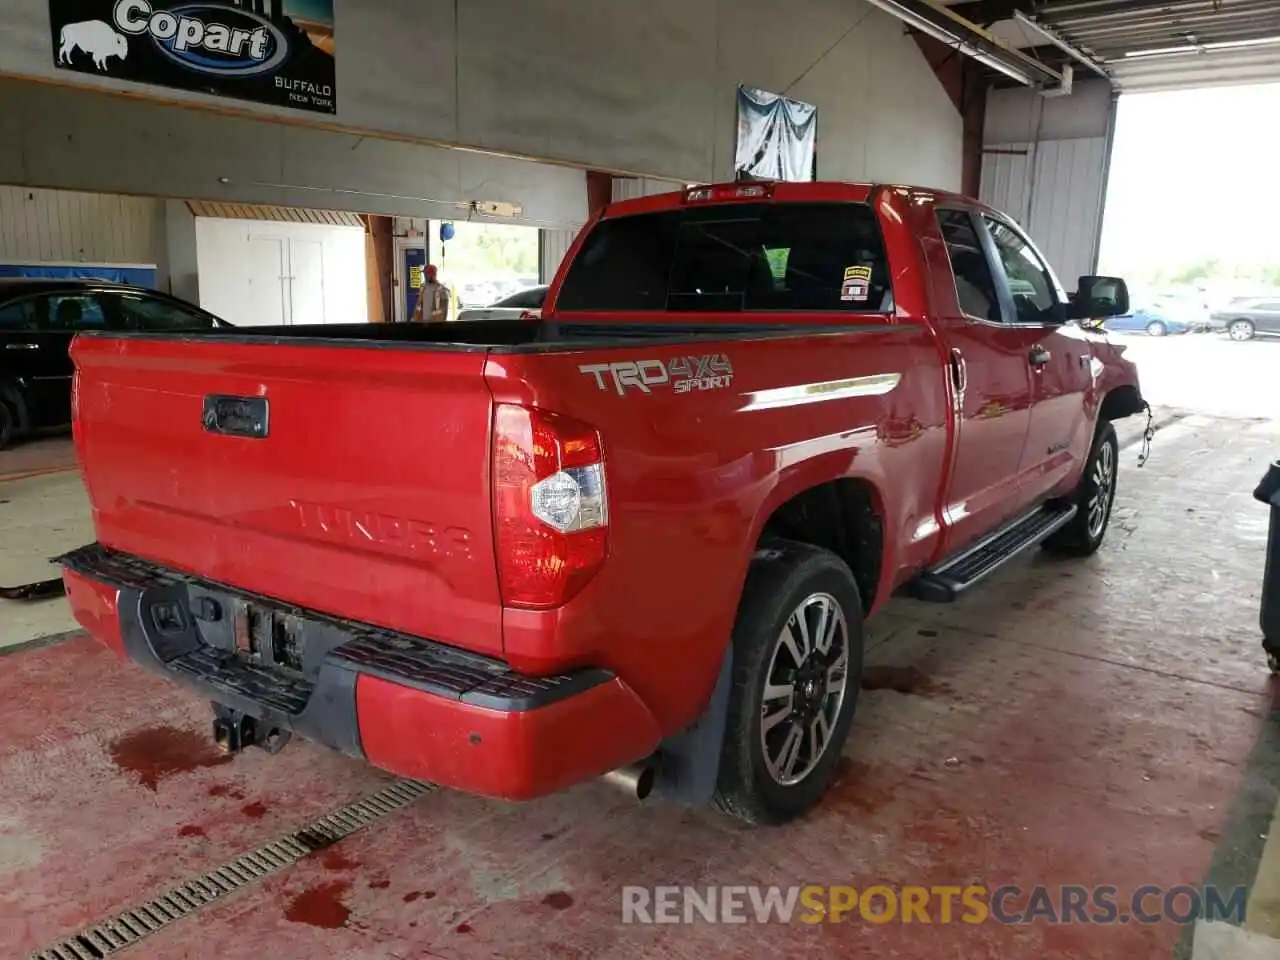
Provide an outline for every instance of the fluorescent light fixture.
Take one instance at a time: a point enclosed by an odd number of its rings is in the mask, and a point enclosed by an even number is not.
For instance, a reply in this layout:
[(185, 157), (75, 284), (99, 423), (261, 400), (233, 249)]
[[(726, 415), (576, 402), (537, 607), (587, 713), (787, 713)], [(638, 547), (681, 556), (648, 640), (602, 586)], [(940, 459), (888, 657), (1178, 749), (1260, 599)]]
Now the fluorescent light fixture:
[(866, 0), (871, 4), (882, 9), (911, 26), (932, 37), (958, 49), (961, 53), (965, 54), (1010, 78), (1026, 86), (1034, 86), (1034, 80), (1029, 74), (992, 56), (985, 51), (953, 33), (920, 16), (908, 8), (892, 0)]
[(1149, 57), (1157, 57), (1174, 56), (1199, 53), (1202, 48), (1193, 46), (1181, 46), (1177, 47), (1160, 48), (1138, 51), (1129, 51), (1124, 54), (1126, 59)]
[(1126, 52), (1124, 56), (1129, 59), (1151, 57), (1180, 56), (1205, 52), (1280, 45), (1280, 36), (1265, 37), (1228, 41), (1209, 42)]
[(1069, 42), (1055, 30), (1048, 27), (1021, 11), (1015, 11), (1013, 19), (1024, 26), (1037, 32), (1051, 44), (1057, 47), (1079, 62), (1106, 79), (1111, 80), (1110, 75), (1101, 63)]

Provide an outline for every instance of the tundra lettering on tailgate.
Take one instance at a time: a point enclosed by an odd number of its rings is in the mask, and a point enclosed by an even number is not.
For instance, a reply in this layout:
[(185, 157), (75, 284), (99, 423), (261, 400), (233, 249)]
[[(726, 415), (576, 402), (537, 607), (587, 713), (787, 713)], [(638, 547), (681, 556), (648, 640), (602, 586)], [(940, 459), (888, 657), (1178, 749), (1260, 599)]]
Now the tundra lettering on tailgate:
[(669, 386), (676, 394), (725, 388), (730, 385), (733, 375), (732, 364), (725, 353), (678, 357), (667, 361), (654, 359), (579, 365), (579, 372), (594, 377), (598, 389), (609, 390), (611, 384), (619, 395), (626, 395), (628, 389), (634, 389), (646, 394), (653, 393), (653, 388)]
[(429, 521), (420, 520), (291, 500), (290, 504), (295, 521), (300, 532), (334, 541), (363, 546), (375, 543), (407, 556), (432, 556), (473, 560), (470, 531), (458, 526), (441, 527)]

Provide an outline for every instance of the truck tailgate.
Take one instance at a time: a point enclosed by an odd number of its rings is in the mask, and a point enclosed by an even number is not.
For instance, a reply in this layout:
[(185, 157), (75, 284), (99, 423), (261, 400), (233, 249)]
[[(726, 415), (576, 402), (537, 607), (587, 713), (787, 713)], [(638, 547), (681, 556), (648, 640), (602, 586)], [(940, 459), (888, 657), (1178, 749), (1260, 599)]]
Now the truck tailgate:
[(500, 602), (494, 561), (489, 480), (490, 395), (484, 379), (485, 350), (410, 346), (254, 343), (212, 338), (157, 339), (81, 336), (73, 344), (76, 373), (75, 440), (93, 508), (98, 538), (104, 545), (238, 588), (338, 617), (378, 624), (494, 656), (502, 653)]

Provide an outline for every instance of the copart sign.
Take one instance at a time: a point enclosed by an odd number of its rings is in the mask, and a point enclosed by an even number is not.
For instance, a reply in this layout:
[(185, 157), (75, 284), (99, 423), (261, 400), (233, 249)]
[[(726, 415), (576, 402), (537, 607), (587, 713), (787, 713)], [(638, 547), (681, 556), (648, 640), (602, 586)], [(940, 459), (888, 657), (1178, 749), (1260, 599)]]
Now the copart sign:
[(325, 113), (336, 113), (333, 0), (49, 0), (54, 60), (59, 68), (127, 81), (164, 86)]

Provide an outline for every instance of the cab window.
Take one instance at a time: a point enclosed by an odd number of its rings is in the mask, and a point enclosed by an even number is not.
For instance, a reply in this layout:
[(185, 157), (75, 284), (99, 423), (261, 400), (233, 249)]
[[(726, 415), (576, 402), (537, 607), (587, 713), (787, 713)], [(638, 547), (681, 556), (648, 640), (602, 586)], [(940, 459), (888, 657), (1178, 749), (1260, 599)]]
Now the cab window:
[(562, 310), (703, 312), (804, 311), (875, 313), (893, 311), (893, 301), (889, 269), (876, 216), (866, 203), (721, 203), (611, 218), (594, 227), (566, 274), (557, 305)]

